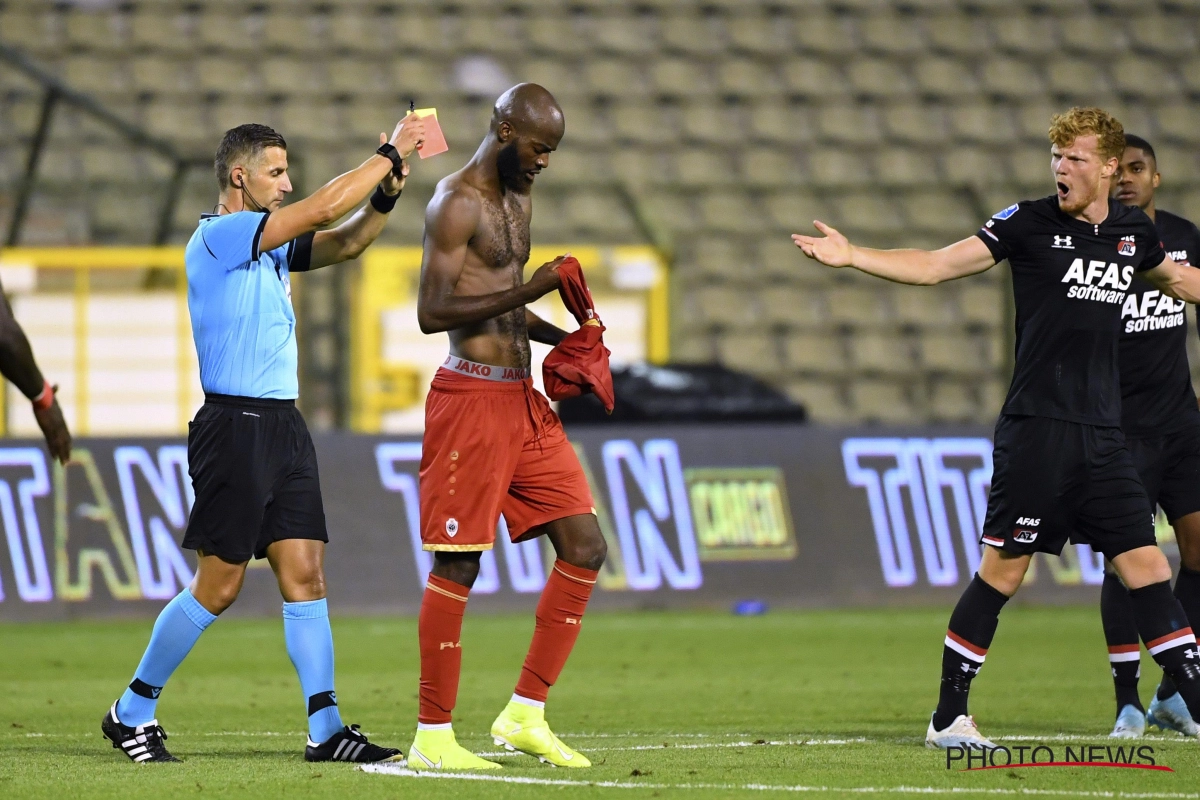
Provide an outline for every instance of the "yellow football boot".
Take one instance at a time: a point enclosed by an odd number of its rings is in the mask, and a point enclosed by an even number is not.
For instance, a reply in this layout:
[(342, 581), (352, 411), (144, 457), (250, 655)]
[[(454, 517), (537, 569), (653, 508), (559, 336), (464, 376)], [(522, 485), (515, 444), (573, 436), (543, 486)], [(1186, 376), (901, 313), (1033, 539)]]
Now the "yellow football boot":
[(451, 728), (430, 730), (418, 730), (408, 755), (407, 764), (411, 770), (464, 770), (501, 769), (500, 764), (480, 758), (458, 744)]
[(585, 756), (564, 744), (550, 729), (544, 717), (544, 709), (511, 701), (490, 728), (495, 743), (509, 750), (522, 752), (538, 758), (542, 762), (561, 767), (576, 768), (590, 767), (591, 763)]

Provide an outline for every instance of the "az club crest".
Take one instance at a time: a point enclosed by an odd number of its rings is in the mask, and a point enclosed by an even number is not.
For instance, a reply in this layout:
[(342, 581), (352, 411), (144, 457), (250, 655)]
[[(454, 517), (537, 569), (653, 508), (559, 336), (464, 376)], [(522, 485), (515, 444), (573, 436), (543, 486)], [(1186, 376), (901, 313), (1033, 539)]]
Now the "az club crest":
[(1122, 237), (1118, 245), (1118, 251), (1119, 255), (1127, 257), (1132, 257), (1136, 251), (1135, 239), (1132, 235), (1127, 237)]

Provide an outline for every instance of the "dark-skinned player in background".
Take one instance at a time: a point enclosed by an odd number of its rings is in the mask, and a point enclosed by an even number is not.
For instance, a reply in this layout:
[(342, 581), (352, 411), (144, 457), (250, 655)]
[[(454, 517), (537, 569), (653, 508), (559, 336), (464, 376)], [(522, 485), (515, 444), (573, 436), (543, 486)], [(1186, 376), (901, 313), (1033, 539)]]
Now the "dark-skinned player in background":
[(927, 747), (992, 747), (968, 713), (968, 693), (991, 644), (1002, 607), (1019, 588), (1035, 552), (1059, 553), (1069, 538), (1106, 555), (1128, 589), (1138, 630), (1154, 658), (1172, 678), (1193, 715), (1200, 713), (1200, 653), (1184, 612), (1170, 588), (1171, 568), (1155, 540), (1150, 505), (1121, 431), (1121, 401), (1118, 362), (1119, 317), (1136, 272), (1172, 299), (1200, 303), (1200, 272), (1167, 258), (1152, 221), (1139, 208), (1124, 206), (1108, 195), (1126, 145), (1122, 125), (1101, 108), (1074, 108), (1053, 118), (1049, 131), (1056, 195), (1015, 204), (995, 214), (975, 235), (940, 250), (877, 250), (854, 246), (830, 226), (814, 222), (824, 236), (793, 235), (804, 254), (830, 267), (849, 267), (899, 283), (930, 285), (982, 272), (1005, 259), (1010, 263), (1016, 307), (1015, 374), (995, 429), (992, 484), (981, 539), (984, 546), (979, 570), (956, 604), (944, 642), (940, 696), (926, 733)]
[(499, 764), (479, 758), (457, 744), (451, 724), (461, 669), (460, 630), (469, 592), (479, 572), (481, 552), (492, 548), (501, 512), (514, 543), (546, 535), (557, 555), (537, 608), (534, 635), (513, 696), (490, 730), (495, 743), (562, 767), (590, 767), (588, 759), (560, 742), (546, 723), (543, 706), (579, 635), (583, 614), (607, 550), (584, 473), (557, 416), (532, 384), (530, 340), (555, 345), (567, 334), (528, 311), (526, 305), (558, 288), (561, 257), (542, 265), (525, 283), (524, 268), (530, 254), (531, 189), (565, 132), (564, 113), (548, 91), (534, 84), (519, 84), (497, 99), (488, 133), (467, 166), (441, 181), (428, 207), (417, 316), (423, 333), (448, 332), (451, 353), (434, 377), (427, 401), (420, 478), (422, 542), (435, 556), (418, 619), (421, 660), (418, 729), (407, 760), (411, 769), (495, 769)]
[(53, 386), (45, 379), (36, 362), (29, 341), (14, 315), (7, 298), (0, 288), (0, 373), (31, 401), (35, 418), (43, 434), (51, 457), (64, 466), (70, 458), (72, 439), (56, 397), (57, 387)]
[[(1159, 505), (1174, 529), (1182, 561), (1174, 590), (1193, 629), (1200, 625), (1200, 412), (1192, 385), (1186, 349), (1187, 329), (1185, 303), (1165, 295), (1143, 279), (1135, 276), (1121, 310), (1120, 363), (1123, 433), (1152, 508)], [(1136, 738), (1143, 734), (1147, 723), (1195, 737), (1200, 731), (1170, 677), (1164, 674), (1147, 716), (1139, 697), (1140, 647), (1133, 605), (1126, 589), (1109, 564), (1101, 594), (1101, 614), (1117, 698), (1117, 717), (1111, 737)], [(1161, 180), (1153, 147), (1143, 138), (1127, 135), (1125, 149), (1113, 182), (1112, 196), (1124, 205), (1139, 207), (1154, 221), (1162, 246), (1172, 260), (1185, 265), (1200, 258), (1200, 231), (1187, 219), (1156, 208), (1155, 193)]]

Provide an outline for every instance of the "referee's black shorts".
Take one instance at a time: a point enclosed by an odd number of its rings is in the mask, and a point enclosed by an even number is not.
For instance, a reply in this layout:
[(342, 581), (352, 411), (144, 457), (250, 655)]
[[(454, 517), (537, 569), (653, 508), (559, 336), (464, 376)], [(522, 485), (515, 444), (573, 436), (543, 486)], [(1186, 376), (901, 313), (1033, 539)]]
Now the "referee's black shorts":
[(1041, 552), (1060, 554), (1066, 542), (1083, 543), (1110, 558), (1136, 548), (1155, 544), (1151, 507), (1120, 428), (1088, 425), (1044, 417), (1001, 415), (995, 429), (992, 482), (981, 542), (1014, 554)]
[(284, 539), (308, 539), (328, 542), (315, 450), (307, 427), (294, 401), (261, 399), (209, 394), (189, 426), (188, 449), (190, 475), (195, 493), (195, 502), (182, 545), (236, 563), (265, 557), (268, 545)]
[(1189, 514), (1200, 511), (1200, 424), (1191, 424), (1185, 428), (1165, 435), (1144, 437), (1128, 437), (1127, 442), (1134, 464), (1145, 488), (1151, 507), (1161, 506), (1168, 520), (1173, 522)]

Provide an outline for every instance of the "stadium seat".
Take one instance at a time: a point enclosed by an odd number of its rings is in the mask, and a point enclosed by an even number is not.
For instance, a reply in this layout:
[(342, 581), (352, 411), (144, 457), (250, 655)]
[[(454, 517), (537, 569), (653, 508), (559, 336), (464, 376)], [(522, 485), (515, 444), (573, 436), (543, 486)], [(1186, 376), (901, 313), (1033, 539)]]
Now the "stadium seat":
[(830, 290), (827, 295), (827, 308), (830, 322), (840, 325), (848, 325), (864, 328), (879, 327), (890, 323), (891, 317), (882, 286), (872, 286), (868, 288), (849, 286), (842, 286)]
[(711, 56), (721, 52), (722, 46), (717, 28), (702, 17), (692, 13), (682, 12), (663, 17), (661, 25), (661, 41), (666, 51), (699, 56)]
[(838, 216), (843, 222), (843, 227), (848, 231), (858, 231), (873, 234), (894, 234), (904, 229), (904, 223), (896, 206), (891, 199), (879, 192), (863, 192), (850, 194), (840, 198), (835, 205)]
[(739, 14), (730, 19), (726, 26), (726, 31), (731, 49), (754, 55), (778, 57), (786, 54), (790, 45), (784, 25), (780, 19), (762, 14), (750, 12), (743, 14)]
[(847, 94), (848, 88), (844, 79), (833, 64), (813, 58), (788, 59), (781, 67), (781, 76), (785, 90), (793, 95), (811, 99), (835, 97), (843, 97)]
[(750, 233), (762, 230), (763, 220), (749, 196), (725, 190), (711, 192), (702, 197), (699, 202), (702, 222), (708, 230), (736, 233)]
[(1065, 50), (1107, 60), (1116, 57), (1128, 47), (1120, 25), (1115, 25), (1108, 19), (1085, 13), (1073, 15), (1068, 24), (1061, 25), (1060, 40)]
[(1169, 176), (1170, 181), (1179, 184), (1193, 184), (1200, 179), (1200, 168), (1197, 163), (1197, 155), (1195, 147), (1181, 147), (1170, 144), (1164, 144), (1156, 147), (1156, 153), (1160, 167), (1160, 171)]
[(270, 50), (300, 54), (324, 54), (326, 51), (323, 21), (319, 16), (309, 13), (297, 13), (294, 8), (285, 6), (275, 8), (263, 15), (259, 24), (261, 28), (261, 40)]
[(989, 104), (973, 103), (951, 108), (948, 115), (952, 134), (961, 141), (991, 144), (999, 144), (1011, 141), (1014, 135), (1011, 115), (1004, 109)]
[(913, 72), (918, 92), (927, 97), (941, 99), (951, 99), (975, 96), (979, 90), (979, 83), (963, 61), (946, 57), (935, 56), (920, 58), (916, 63)]
[(1047, 194), (1052, 180), (1049, 145), (1042, 146), (1030, 145), (1013, 149), (1008, 155), (1010, 174), (1017, 185), (1032, 191), (1043, 191)]
[(260, 63), (263, 89), (271, 95), (294, 95), (298, 101), (309, 102), (311, 98), (316, 98), (329, 93), (329, 82), (324, 67), (324, 62), (299, 56), (276, 56), (263, 59)]
[(133, 91), (140, 94), (151, 94), (194, 98), (196, 84), (189, 61), (180, 59), (178, 56), (150, 55), (132, 58), (129, 62), (129, 68)]
[(692, 102), (679, 109), (680, 132), (684, 140), (713, 145), (727, 145), (729, 138), (735, 129), (733, 125), (734, 119), (727, 113), (707, 102)]
[(919, 21), (916, 17), (885, 12), (871, 15), (862, 19), (858, 27), (862, 42), (866, 50), (896, 57), (904, 57), (911, 56), (921, 51), (925, 44)]
[(947, 242), (971, 235), (981, 222), (962, 196), (945, 190), (931, 190), (909, 194), (905, 197), (903, 203), (904, 212), (912, 228), (920, 232), (935, 234), (947, 237)]
[(940, 108), (929, 106), (915, 106), (906, 102), (888, 107), (882, 114), (883, 127), (888, 139), (893, 141), (921, 146), (940, 146), (947, 139), (947, 127), (944, 115)]
[(893, 375), (900, 375), (910, 373), (914, 366), (913, 348), (905, 337), (897, 335), (894, 331), (885, 333), (860, 333), (849, 338), (849, 348), (852, 362), (856, 371), (862, 373)]
[(63, 63), (61, 77), (71, 85), (85, 92), (104, 95), (118, 95), (128, 92), (131, 87), (130, 77), (124, 63), (98, 56), (84, 55), (73, 55), (66, 58)]
[(1127, 27), (1133, 47), (1149, 55), (1157, 57), (1176, 57), (1193, 55), (1197, 49), (1197, 42), (1194, 16), (1182, 15), (1162, 15), (1151, 13), (1139, 13), (1133, 15)]
[(815, 137), (811, 115), (805, 106), (776, 103), (761, 103), (752, 108), (749, 115), (749, 133), (752, 138), (762, 142), (786, 144), (807, 143), (812, 141)]
[(828, 142), (864, 145), (878, 143), (883, 137), (873, 109), (860, 106), (834, 105), (821, 108), (816, 115), (817, 131), (821, 139)]
[(938, 422), (965, 422), (974, 421), (978, 415), (978, 404), (972, 395), (969, 385), (961, 382), (940, 380), (934, 382), (931, 388), (928, 405), (930, 418)]
[(254, 23), (261, 22), (248, 12), (217, 5), (213, 5), (204, 8), (198, 18), (196, 28), (198, 43), (201, 47), (216, 51), (221, 51), (249, 55), (254, 52), (258, 40), (255, 34), (261, 30), (261, 26)]
[(620, 99), (626, 101), (644, 97), (647, 93), (647, 85), (640, 69), (637, 65), (625, 59), (609, 58), (590, 60), (584, 67), (582, 72), (585, 89), (595, 97)]
[(794, 372), (827, 375), (840, 375), (847, 371), (849, 362), (837, 338), (825, 334), (792, 334), (787, 338), (784, 346), (787, 368)]
[(195, 75), (201, 92), (207, 94), (217, 94), (228, 97), (243, 97), (261, 92), (261, 82), (256, 65), (252, 62), (240, 62), (227, 57), (203, 57), (196, 62)]
[(778, 375), (781, 362), (778, 345), (774, 337), (764, 334), (728, 333), (720, 336), (717, 340), (718, 357), (721, 363), (760, 377), (769, 378)]
[(1166, 106), (1159, 110), (1156, 117), (1160, 133), (1167, 140), (1183, 144), (1192, 145), (1200, 144), (1200, 112), (1189, 105)]
[(779, 93), (780, 89), (779, 83), (772, 70), (760, 62), (747, 58), (725, 60), (716, 67), (717, 90), (725, 97), (742, 98), (759, 98)]
[(963, 321), (969, 324), (974, 324), (989, 328), (999, 328), (1003, 321), (1004, 311), (1006, 305), (1003, 294), (990, 287), (968, 285), (963, 288), (959, 298), (959, 304)]
[(725, 329), (748, 329), (754, 327), (756, 315), (751, 296), (747, 293), (720, 286), (708, 286), (696, 290), (692, 296), (698, 316), (698, 321), (706, 325), (715, 326)]
[(1192, 57), (1193, 58), (1179, 60), (1176, 64), (1180, 78), (1185, 90), (1193, 94), (1200, 92), (1200, 58)]
[(900, 325), (924, 329), (935, 329), (948, 327), (956, 324), (957, 316), (953, 293), (941, 287), (913, 286), (897, 285), (891, 289), (890, 296), (895, 322)]
[[(818, 328), (824, 324), (825, 318), (823, 298), (819, 292), (784, 286), (774, 286), (759, 292), (759, 306), (762, 311), (762, 321), (767, 325), (791, 328)], [(802, 264), (796, 263), (795, 268), (801, 268)]]
[(585, 193), (581, 192), (573, 193), (567, 198), (566, 205), (567, 218), (577, 229), (590, 233), (617, 236), (630, 236), (634, 230), (634, 224), (627, 210), (612, 192), (593, 191)]
[(65, 15), (65, 33), (68, 47), (100, 53), (114, 53), (125, 52), (128, 45), (128, 32), (127, 15), (101, 8), (88, 10), (78, 8)]
[(675, 127), (669, 124), (662, 107), (656, 104), (636, 105), (621, 104), (612, 110), (613, 131), (618, 141), (626, 142), (638, 145), (662, 145), (672, 142), (677, 135)]
[(30, 54), (42, 57), (61, 54), (65, 45), (60, 34), (60, 27), (56, 25), (53, 12), (47, 7), (35, 11), (31, 9), (0, 9), (0, 39), (10, 44), (18, 45)]
[(853, 408), (859, 418), (870, 422), (893, 423), (901, 423), (909, 421), (913, 418), (913, 409), (905, 386), (901, 383), (883, 380), (858, 380), (851, 385), (850, 394)]
[(615, 13), (600, 16), (592, 20), (589, 33), (594, 39), (595, 44), (600, 50), (627, 56), (644, 56), (654, 52), (658, 44), (654, 32), (653, 20), (644, 15)]
[(856, 48), (846, 21), (833, 15), (813, 13), (798, 16), (792, 25), (792, 33), (796, 44), (801, 50), (824, 55), (841, 55), (852, 51)]
[(1056, 51), (1058, 46), (1053, 20), (1044, 17), (1015, 13), (995, 18), (989, 21), (993, 36), (1000, 49), (1026, 59), (1033, 57), (1044, 56)]
[(665, 58), (654, 62), (647, 68), (655, 94), (669, 98), (686, 98), (706, 94), (713, 89), (707, 73), (692, 61), (682, 58)]
[(1112, 63), (1110, 70), (1114, 86), (1118, 92), (1139, 100), (1178, 97), (1180, 90), (1171, 72), (1158, 62), (1144, 57), (1128, 56)]
[(674, 165), (675, 179), (678, 185), (690, 188), (707, 188), (728, 184), (730, 168), (728, 156), (718, 150), (705, 147), (691, 147), (678, 151), (672, 159)]
[(930, 17), (927, 27), (930, 44), (933, 51), (974, 59), (991, 50), (991, 43), (985, 23), (977, 17), (954, 13)]
[(853, 93), (862, 97), (884, 99), (894, 101), (911, 96), (915, 90), (914, 83), (896, 62), (879, 58), (862, 58), (855, 60), (846, 67), (846, 75)]
[(813, 186), (817, 188), (842, 188), (867, 186), (870, 182), (869, 163), (856, 149), (820, 148), (814, 147), (808, 151), (809, 169)]
[[(744, 153), (741, 159), (741, 170), (742, 180), (748, 188), (769, 190), (780, 189), (801, 183), (803, 177), (794, 153), (781, 149), (774, 148), (756, 147)], [(723, 175), (727, 167), (721, 171)]]
[(983, 66), (980, 73), (983, 90), (989, 93), (1007, 99), (1022, 100), (1041, 96), (1045, 91), (1040, 72), (1029, 61), (1016, 58), (1001, 58), (989, 60)]
[(978, 340), (960, 333), (929, 333), (921, 335), (920, 344), (920, 360), (923, 367), (931, 372), (961, 375), (973, 375), (986, 372), (988, 365)]
[(794, 400), (803, 404), (807, 411), (810, 419), (816, 422), (835, 424), (849, 421), (850, 414), (836, 384), (828, 381), (809, 379), (801, 379), (788, 382), (785, 387), (786, 394)]
[(930, 153), (911, 147), (892, 146), (881, 149), (875, 156), (875, 172), (880, 185), (891, 188), (905, 188), (931, 185), (940, 180), (935, 157)]

